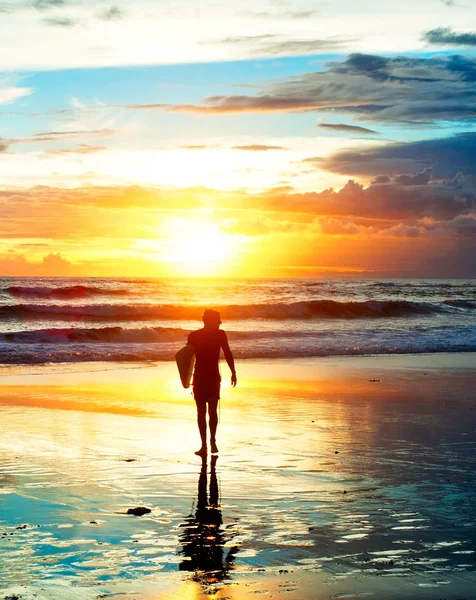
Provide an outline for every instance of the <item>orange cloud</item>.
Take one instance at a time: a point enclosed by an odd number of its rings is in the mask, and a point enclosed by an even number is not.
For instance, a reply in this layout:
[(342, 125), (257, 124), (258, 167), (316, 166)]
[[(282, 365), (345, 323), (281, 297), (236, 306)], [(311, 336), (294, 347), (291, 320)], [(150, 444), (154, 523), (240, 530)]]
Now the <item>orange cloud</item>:
[[(461, 177), (455, 182), (422, 181), (417, 175), (407, 175), (403, 182), (386, 182), (365, 187), (351, 180), (343, 189), (298, 194), (289, 188), (276, 188), (260, 194), (250, 194), (242, 191), (224, 192), (206, 188), (172, 189), (133, 186), (125, 187), (86, 187), (75, 189), (63, 189), (40, 186), (28, 189), (8, 189), (0, 192), (0, 273), (10, 275), (130, 275), (161, 276), (174, 274), (173, 260), (168, 264), (162, 249), (168, 221), (172, 218), (181, 220), (206, 218), (238, 248), (248, 248), (226, 273), (237, 276), (282, 276), (284, 265), (287, 273), (338, 272), (340, 268), (350, 273), (377, 272), (383, 276), (451, 276), (452, 272), (475, 276), (475, 265), (466, 258), (476, 250), (476, 214), (468, 183)], [(181, 230), (173, 230), (174, 238), (179, 245)], [(443, 256), (451, 256), (454, 266), (441, 260)]]

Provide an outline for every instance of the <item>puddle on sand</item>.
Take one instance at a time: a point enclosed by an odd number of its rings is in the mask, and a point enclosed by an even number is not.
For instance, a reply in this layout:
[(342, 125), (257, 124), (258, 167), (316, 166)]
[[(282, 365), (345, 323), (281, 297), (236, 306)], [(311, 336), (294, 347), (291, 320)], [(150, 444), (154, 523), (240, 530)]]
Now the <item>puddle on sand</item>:
[[(279, 396), (255, 400), (240, 411), (222, 409), (220, 434), (225, 450), (216, 463), (213, 488), (210, 461), (206, 473), (206, 498), (203, 502), (204, 472), (190, 445), (196, 438), (194, 414), (176, 407), (181, 434), (178, 438), (175, 419), (0, 405), (2, 428), (0, 435), (0, 579), (8, 585), (26, 585), (38, 579), (90, 585), (121, 580), (153, 581), (172, 572), (199, 579), (201, 585), (216, 587), (239, 579), (248, 570), (314, 572), (345, 580), (358, 573), (382, 577), (420, 576), (436, 578), (421, 585), (446, 585), (457, 572), (474, 579), (475, 552), (472, 528), (476, 498), (470, 475), (474, 466), (475, 444), (457, 442), (473, 425), (458, 419), (458, 407), (444, 408), (422, 419), (410, 419), (409, 412), (430, 409), (414, 404), (351, 402), (330, 403), (305, 396), (283, 406)], [(138, 518), (124, 513), (132, 506), (150, 506), (152, 513)], [(450, 494), (447, 488), (448, 471), (454, 480)], [(407, 416), (400, 425), (396, 417), (403, 412)], [(128, 462), (122, 459), (131, 455), (139, 459)], [(365, 597), (356, 593), (338, 598)], [(309, 414), (321, 425), (316, 430)], [(253, 445), (244, 443), (252, 435)]]

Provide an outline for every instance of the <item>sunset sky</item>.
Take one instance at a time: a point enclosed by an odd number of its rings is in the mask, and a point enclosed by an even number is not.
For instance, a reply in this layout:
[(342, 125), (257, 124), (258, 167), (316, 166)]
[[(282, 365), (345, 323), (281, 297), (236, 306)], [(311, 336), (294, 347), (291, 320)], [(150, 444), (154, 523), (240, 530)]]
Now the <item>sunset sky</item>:
[(472, 0), (361, 0), (272, 0), (206, 3), (198, 0), (142, 0), (109, 3), (102, 0), (0, 0), (0, 275), (170, 276), (345, 277), (476, 277), (476, 14)]

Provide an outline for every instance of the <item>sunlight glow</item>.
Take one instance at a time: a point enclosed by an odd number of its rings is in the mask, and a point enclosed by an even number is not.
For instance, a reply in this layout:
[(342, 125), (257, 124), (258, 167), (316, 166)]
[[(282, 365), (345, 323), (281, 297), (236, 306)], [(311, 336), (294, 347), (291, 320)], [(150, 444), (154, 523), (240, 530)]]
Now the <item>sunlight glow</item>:
[(205, 218), (194, 218), (190, 219), (178, 218), (170, 218), (165, 225), (166, 238), (162, 241), (164, 249), (163, 260), (172, 264), (190, 275), (215, 275), (220, 273), (238, 253), (237, 241), (234, 237), (223, 232), (217, 224)]

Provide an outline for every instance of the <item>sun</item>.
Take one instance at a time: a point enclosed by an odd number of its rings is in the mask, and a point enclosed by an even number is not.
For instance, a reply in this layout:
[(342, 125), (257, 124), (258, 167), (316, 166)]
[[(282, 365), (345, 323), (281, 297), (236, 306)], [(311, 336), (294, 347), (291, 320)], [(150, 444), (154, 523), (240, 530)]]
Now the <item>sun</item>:
[(222, 231), (218, 224), (207, 218), (194, 217), (189, 219), (181, 218), (172, 218), (167, 221), (163, 230), (166, 236), (162, 241), (162, 246), (164, 250), (162, 259), (173, 266), (174, 270), (192, 276), (212, 276), (226, 273), (227, 268), (238, 253), (237, 243), (232, 236)]

